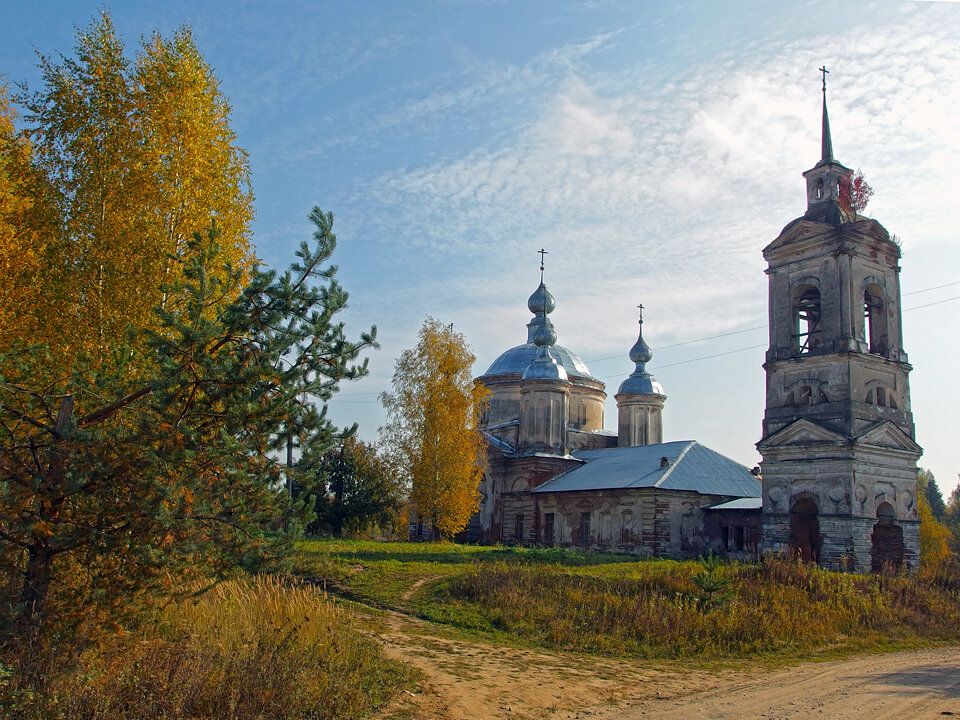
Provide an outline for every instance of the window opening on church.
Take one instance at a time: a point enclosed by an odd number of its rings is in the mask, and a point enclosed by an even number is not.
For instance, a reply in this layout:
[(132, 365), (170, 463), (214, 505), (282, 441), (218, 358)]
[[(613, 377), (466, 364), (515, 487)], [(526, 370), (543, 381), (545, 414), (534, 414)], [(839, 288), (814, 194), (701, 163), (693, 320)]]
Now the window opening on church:
[(550, 512), (551, 513), (545, 513), (544, 518), (544, 523), (543, 540), (545, 545), (550, 546), (554, 545), (554, 513)]
[(864, 339), (868, 344), (870, 353), (877, 354), (885, 354), (887, 350), (886, 326), (883, 299), (877, 288), (872, 286), (864, 292)]
[(797, 348), (801, 354), (809, 353), (819, 348), (821, 337), (821, 304), (819, 291), (815, 288), (809, 288), (800, 296), (796, 306)]
[(720, 528), (721, 532), (721, 537), (722, 547), (726, 550), (730, 549), (730, 536), (729, 532), (730, 528), (727, 526), (723, 526)]
[(521, 543), (523, 541), (524, 521), (524, 514), (516, 514), (515, 519), (514, 538), (517, 543)]
[(866, 404), (870, 405), (874, 404), (874, 392), (872, 389), (867, 392), (866, 396), (865, 401)]
[(624, 511), (622, 514), (622, 518), (620, 538), (620, 543), (625, 545), (632, 543), (632, 537), (633, 515), (632, 511)]
[(581, 544), (585, 545), (589, 544), (591, 531), (591, 521), (590, 512), (581, 512), (580, 517), (580, 540)]
[(816, 199), (818, 200), (822, 199), (823, 195), (823, 191), (824, 185), (823, 180), (821, 177), (817, 182), (815, 193), (816, 195)]
[(734, 529), (734, 543), (736, 551), (743, 551), (745, 547), (744, 536), (744, 528), (741, 526), (735, 526)]
[(876, 387), (876, 404), (882, 407), (886, 405), (886, 390), (882, 387)]
[(891, 393), (888, 398), (888, 404), (890, 408), (894, 409), (898, 409), (898, 406), (896, 402), (895, 398)]

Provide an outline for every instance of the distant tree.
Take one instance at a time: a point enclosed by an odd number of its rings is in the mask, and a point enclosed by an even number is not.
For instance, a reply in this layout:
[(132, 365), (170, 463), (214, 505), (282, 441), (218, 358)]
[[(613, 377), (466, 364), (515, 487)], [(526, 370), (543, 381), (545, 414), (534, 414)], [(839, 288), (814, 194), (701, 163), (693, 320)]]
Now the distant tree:
[(862, 213), (867, 206), (874, 192), (872, 188), (866, 181), (861, 171), (858, 169), (849, 180), (842, 180), (839, 189), (839, 198), (842, 206), (851, 210), (856, 214)]
[(946, 504), (941, 491), (931, 471), (922, 467), (919, 471), (920, 481), (925, 489), (927, 501), (933, 516), (938, 521), (942, 522), (946, 513)]
[[(176, 302), (179, 311), (159, 310), (159, 328), (148, 332), (143, 372), (132, 381), (124, 366), (132, 346), (117, 349), (113, 367), (97, 362), (86, 370), (75, 364), (54, 380), (31, 385), (8, 379), (37, 364), (55, 367), (56, 357), (42, 347), (21, 347), (0, 358), (0, 566), (7, 588), (19, 577), (19, 589), (0, 604), (0, 634), (29, 643), (50, 618), (61, 621), (96, 606), (115, 613), (139, 600), (196, 591), (197, 583), (228, 577), (239, 570), (267, 567), (289, 554), (306, 515), (302, 504), (291, 504), (282, 488), (284, 472), (292, 472), (298, 481), (316, 472), (309, 459), (320, 457), (336, 437), (323, 406), (343, 380), (363, 376), (367, 364), (353, 364), (362, 349), (375, 344), (374, 330), (352, 343), (332, 317), (346, 305), (347, 295), (334, 279), (335, 267), (324, 267), (335, 247), (331, 215), (313, 210), (315, 246), (301, 245), (298, 263), (282, 276), (257, 270), (242, 293), (227, 303), (223, 296), (239, 281), (239, 270), (226, 268), (218, 247), (216, 231), (194, 237), (172, 276), (181, 279), (164, 289)], [(290, 471), (277, 462), (290, 427), (297, 428), (305, 459)]]
[(936, 486), (936, 482), (933, 475), (929, 470), (921, 469), (918, 475), (918, 513), (920, 521), (919, 535), (920, 539), (920, 562), (922, 566), (930, 568), (939, 567), (951, 557), (950, 543), (952, 539), (950, 530), (943, 524), (937, 520), (932, 511), (929, 499), (930, 493), (929, 489), (931, 485)]
[(945, 504), (947, 505), (944, 517), (944, 523), (948, 528), (952, 535), (952, 547), (955, 552), (960, 553), (960, 482), (953, 491)]
[(485, 443), (479, 429), (480, 419), (488, 401), (488, 390), (472, 382), (471, 371), (475, 357), (470, 351), (463, 335), (436, 319), (428, 317), (421, 328), (417, 346), (402, 353), (396, 362), (393, 380), (393, 393), (382, 393), (380, 398), (389, 416), (388, 422), (381, 430), (382, 438), (396, 469), (411, 487), (411, 513), (430, 523), (438, 537), (449, 538), (463, 529), (478, 507), (479, 496), (478, 487), (486, 466)]
[(405, 488), (392, 472), (375, 447), (348, 435), (323, 453), (317, 465), (317, 482), (315, 486), (304, 490), (313, 494), (316, 517), (307, 527), (308, 532), (315, 534), (327, 533), (337, 536), (361, 534), (375, 528), (388, 531), (393, 530), (405, 500)]

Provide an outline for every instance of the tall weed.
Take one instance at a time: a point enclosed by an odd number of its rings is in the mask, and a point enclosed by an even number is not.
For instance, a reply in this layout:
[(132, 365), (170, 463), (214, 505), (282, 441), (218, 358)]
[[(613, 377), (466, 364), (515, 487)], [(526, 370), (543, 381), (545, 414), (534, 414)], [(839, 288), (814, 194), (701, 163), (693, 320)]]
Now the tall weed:
[(179, 719), (256, 720), (264, 718), (308, 718), (317, 720), (361, 717), (415, 680), (403, 664), (386, 659), (377, 643), (349, 629), (349, 618), (313, 587), (286, 583), (271, 576), (223, 584), (194, 601), (180, 603), (161, 611), (148, 631), (134, 635), (113, 635), (83, 653), (76, 664), (53, 676), (40, 693), (16, 685), (15, 678), (0, 679), (0, 694), (16, 709), (11, 717), (26, 720), (48, 718), (132, 720)]

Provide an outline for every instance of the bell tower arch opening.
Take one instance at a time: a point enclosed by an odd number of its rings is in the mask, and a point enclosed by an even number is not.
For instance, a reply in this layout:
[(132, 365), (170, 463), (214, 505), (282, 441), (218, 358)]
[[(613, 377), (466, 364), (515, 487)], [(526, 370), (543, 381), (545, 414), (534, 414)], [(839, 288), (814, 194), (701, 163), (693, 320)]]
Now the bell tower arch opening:
[(871, 284), (866, 287), (863, 294), (864, 310), (864, 340), (867, 344), (871, 354), (886, 355), (888, 351), (888, 336), (886, 304), (884, 298), (884, 291), (877, 285)]
[(805, 285), (798, 288), (794, 294), (794, 308), (796, 351), (802, 354), (814, 352), (820, 347), (822, 338), (822, 320), (821, 297), (819, 289), (809, 285)]

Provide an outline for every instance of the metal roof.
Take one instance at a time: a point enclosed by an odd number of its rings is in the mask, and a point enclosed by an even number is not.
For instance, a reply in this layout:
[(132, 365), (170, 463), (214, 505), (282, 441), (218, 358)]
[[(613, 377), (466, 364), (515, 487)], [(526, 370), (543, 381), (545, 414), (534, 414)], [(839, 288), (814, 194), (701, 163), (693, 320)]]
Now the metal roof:
[(751, 510), (760, 511), (762, 508), (762, 498), (758, 497), (749, 497), (745, 498), (740, 498), (733, 500), (702, 508), (703, 510), (718, 511), (753, 511)]
[[(761, 484), (748, 468), (694, 441), (676, 441), (654, 445), (579, 451), (573, 453), (574, 457), (584, 461), (583, 465), (563, 473), (535, 488), (532, 492), (557, 492), (611, 489), (656, 488), (744, 498), (761, 496)], [(668, 459), (665, 467), (661, 467), (662, 458)]]
[[(511, 348), (500, 355), (491, 365), (481, 378), (515, 374), (522, 375), (527, 368), (537, 357), (538, 346), (531, 342)], [(551, 354), (566, 371), (568, 376), (596, 380), (581, 359), (568, 349), (559, 345), (553, 345), (550, 349)]]

